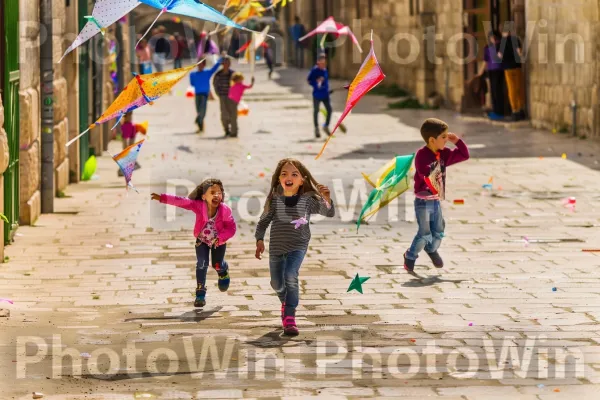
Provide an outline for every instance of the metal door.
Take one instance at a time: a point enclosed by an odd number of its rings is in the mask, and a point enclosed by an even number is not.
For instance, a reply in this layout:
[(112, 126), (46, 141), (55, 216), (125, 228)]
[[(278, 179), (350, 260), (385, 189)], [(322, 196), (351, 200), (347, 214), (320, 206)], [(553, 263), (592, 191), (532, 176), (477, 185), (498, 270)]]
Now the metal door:
[[(79, 116), (80, 122), (79, 129), (81, 133), (88, 128), (90, 124), (89, 111), (89, 68), (90, 64), (89, 49), (89, 41), (78, 47), (79, 53)], [(80, 174), (83, 170), (83, 168), (90, 155), (89, 146), (89, 133), (79, 138), (80, 162)], [(88, 20), (84, 18), (88, 13), (88, 0), (78, 0), (78, 8), (79, 30), (83, 29)]]
[(4, 236), (5, 243), (9, 244), (18, 226), (19, 216), (19, 86), (19, 33), (18, 29), (19, 13), (19, 0), (0, 0), (0, 38), (3, 42), (0, 51), (0, 64), (1, 72), (0, 76), (2, 97), (4, 112), (4, 128), (8, 137), (9, 157), (8, 167), (4, 174), (4, 212), (9, 222), (5, 225)]

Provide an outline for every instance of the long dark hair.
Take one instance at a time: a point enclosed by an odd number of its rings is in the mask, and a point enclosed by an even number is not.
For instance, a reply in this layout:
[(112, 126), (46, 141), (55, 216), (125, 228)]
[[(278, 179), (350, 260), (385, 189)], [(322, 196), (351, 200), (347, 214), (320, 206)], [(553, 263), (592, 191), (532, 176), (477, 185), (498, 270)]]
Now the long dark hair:
[(225, 195), (224, 188), (222, 182), (218, 179), (211, 178), (204, 181), (198, 186), (189, 194), (188, 198), (192, 200), (202, 200), (202, 196), (208, 191), (208, 189), (214, 185), (218, 185), (222, 192), (222, 201), (224, 201)]
[(264, 212), (268, 212), (275, 196), (282, 195), (283, 189), (280, 183), (279, 179), (283, 167), (288, 163), (293, 165), (300, 173), (304, 181), (303, 185), (299, 188), (298, 195), (309, 194), (320, 200), (321, 197), (317, 188), (318, 183), (307, 168), (298, 160), (291, 158), (285, 158), (285, 159), (280, 160), (272, 177), (270, 189), (264, 208)]

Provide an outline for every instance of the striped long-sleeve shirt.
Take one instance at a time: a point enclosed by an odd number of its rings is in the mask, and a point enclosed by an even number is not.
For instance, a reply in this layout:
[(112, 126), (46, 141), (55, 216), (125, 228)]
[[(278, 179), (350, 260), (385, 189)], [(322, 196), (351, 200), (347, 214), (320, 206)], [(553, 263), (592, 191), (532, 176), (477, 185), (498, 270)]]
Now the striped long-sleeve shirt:
[[(268, 226), (271, 225), (269, 255), (282, 255), (297, 250), (302, 250), (306, 251), (311, 237), (309, 223), (304, 224), (296, 224), (291, 222), (305, 217), (308, 223), (312, 214), (320, 214), (330, 218), (335, 216), (335, 210), (333, 204), (327, 205), (324, 201), (307, 194), (291, 197), (278, 196), (274, 198), (268, 212), (262, 214), (258, 223), (255, 236), (256, 240), (263, 240)], [(297, 230), (295, 225), (299, 225)]]

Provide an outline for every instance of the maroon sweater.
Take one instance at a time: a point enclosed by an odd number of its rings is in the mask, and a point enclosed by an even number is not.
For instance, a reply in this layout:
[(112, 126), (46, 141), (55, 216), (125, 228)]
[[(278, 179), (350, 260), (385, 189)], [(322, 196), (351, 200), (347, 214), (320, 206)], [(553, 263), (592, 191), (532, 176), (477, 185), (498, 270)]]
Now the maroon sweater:
[[(437, 153), (435, 153), (426, 146), (423, 147), (418, 150), (415, 157), (415, 164), (416, 172), (414, 178), (414, 188), (416, 197), (426, 199), (445, 199), (445, 189), (446, 167), (469, 159), (469, 151), (464, 141), (459, 138), (455, 149), (444, 148)], [(438, 183), (439, 193), (435, 193), (435, 191), (428, 182), (430, 177), (431, 172), (435, 170), (439, 163), (441, 174), (438, 178)]]

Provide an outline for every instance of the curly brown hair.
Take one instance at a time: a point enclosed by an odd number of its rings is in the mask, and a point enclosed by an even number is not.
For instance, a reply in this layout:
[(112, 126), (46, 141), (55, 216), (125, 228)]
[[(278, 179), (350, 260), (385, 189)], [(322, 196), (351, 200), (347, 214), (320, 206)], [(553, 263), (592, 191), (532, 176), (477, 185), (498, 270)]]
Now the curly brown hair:
[(303, 184), (299, 189), (298, 194), (310, 194), (319, 200), (321, 197), (317, 188), (319, 184), (305, 166), (301, 162), (296, 159), (290, 158), (287, 158), (280, 160), (272, 177), (269, 193), (263, 210), (268, 213), (274, 197), (283, 193), (283, 188), (280, 183), (279, 179), (283, 167), (288, 163), (294, 166), (300, 173), (304, 180)]
[(223, 185), (221, 181), (218, 179), (211, 178), (204, 181), (191, 192), (188, 196), (189, 199), (194, 200), (202, 200), (202, 196), (207, 192), (210, 187), (217, 185), (220, 187), (222, 194), (222, 201), (224, 201), (225, 193)]

